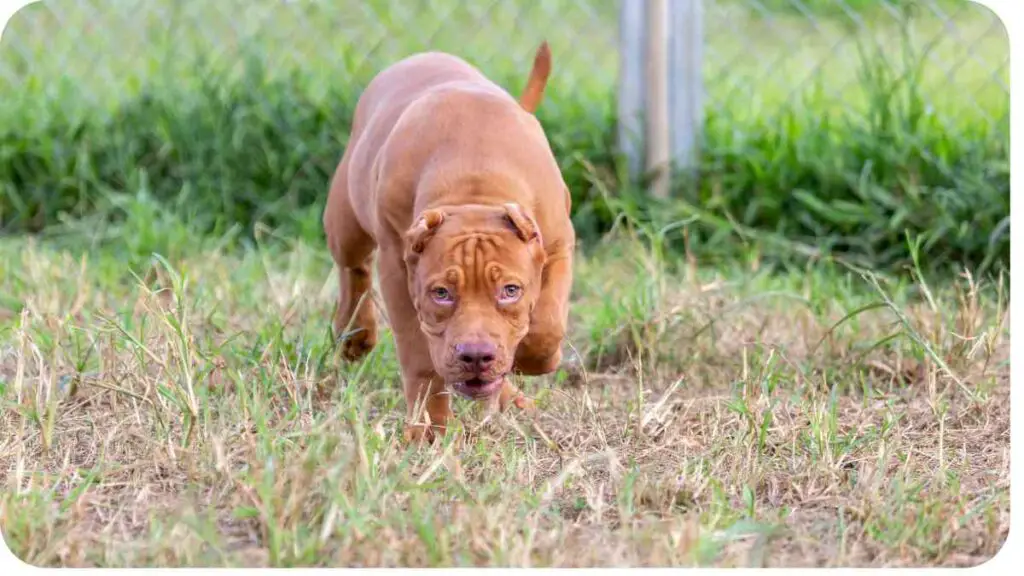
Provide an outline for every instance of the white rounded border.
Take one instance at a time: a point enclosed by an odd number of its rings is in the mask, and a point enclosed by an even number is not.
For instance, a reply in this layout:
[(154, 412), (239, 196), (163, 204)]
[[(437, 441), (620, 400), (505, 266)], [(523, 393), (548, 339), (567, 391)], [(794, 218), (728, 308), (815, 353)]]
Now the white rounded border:
[[(987, 7), (1001, 19), (1009, 37), (1011, 102), (1010, 111), (1011, 135), (1010, 166), (1024, 166), (1024, 147), (1011, 145), (1023, 136), (1019, 105), (1021, 100), (1017, 86), (1024, 75), (1024, 53), (1021, 49), (1022, 41), (1014, 34), (1024, 30), (1024, 22), (1020, 19), (1024, 6), (1021, 0), (972, 0)], [(996, 574), (1017, 564), (1021, 555), (1016, 545), (1021, 539), (1022, 507), (1020, 481), (1024, 472), (1024, 421), (1018, 420), (1017, 425), (1011, 425), (1011, 524), (1007, 541), (997, 555), (987, 563), (969, 570)], [(0, 536), (0, 574), (6, 576), (23, 573), (58, 572), (60, 569), (33, 567), (16, 558)], [(1013, 269), (1020, 270), (1024, 260), (1024, 247), (1016, 250), (1011, 249), (1011, 291), (1010, 314), (1011, 334), (1021, 334), (1015, 303), (1023, 296), (1021, 281), (1013, 281)], [(1013, 191), (1018, 188), (1019, 177), (1015, 177), (1011, 167), (1011, 244), (1021, 246), (1024, 222), (1019, 194)], [(0, 36), (15, 13), (38, 0), (0, 0)], [(191, 573), (248, 574), (250, 570), (236, 569), (146, 569), (145, 574), (162, 573), (171, 574)], [(1015, 420), (1012, 414), (1020, 412), (1020, 408), (1014, 408), (1013, 382), (1020, 371), (1016, 363), (1011, 362), (1011, 423)], [(873, 569), (811, 569), (832, 575), (843, 573), (868, 571)], [(1011, 340), (1011, 357), (1021, 357), (1021, 340)], [(323, 569), (291, 569), (292, 573), (322, 574)], [(143, 574), (143, 568), (119, 569), (118, 574)], [(909, 569), (901, 573), (933, 572), (939, 569)], [(626, 569), (601, 569), (601, 575), (626, 571)], [(740, 569), (729, 573), (754, 573), (757, 569)], [(445, 569), (446, 572), (467, 572), (473, 569)], [(495, 574), (514, 571), (511, 569), (489, 570)], [(395, 569), (387, 571), (414, 572), (421, 570), (405, 569)], [(100, 572), (105, 569), (85, 569), (86, 573)], [(557, 569), (537, 569), (533, 571), (550, 572)], [(596, 569), (583, 569), (582, 572), (596, 572)], [(698, 572), (710, 572), (712, 569), (697, 569)], [(572, 574), (580, 574), (581, 570), (574, 570)]]

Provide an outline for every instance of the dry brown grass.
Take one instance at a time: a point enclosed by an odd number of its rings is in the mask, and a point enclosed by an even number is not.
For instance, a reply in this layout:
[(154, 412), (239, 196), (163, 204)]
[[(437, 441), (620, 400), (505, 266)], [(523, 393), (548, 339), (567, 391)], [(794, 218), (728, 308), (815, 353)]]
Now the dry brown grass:
[(390, 339), (360, 366), (338, 366), (327, 332), (331, 294), (321, 289), (328, 261), (320, 251), (299, 245), (234, 254), (198, 253), (175, 261), (187, 283), (157, 262), (136, 282), (113, 254), (81, 257), (17, 239), (0, 244), (0, 527), (11, 550), (31, 564), (79, 566), (361, 565), (648, 566), (672, 565), (841, 566), (976, 565), (995, 555), (1006, 538), (1009, 521), (1009, 344), (1007, 303), (995, 286), (963, 278), (925, 293), (919, 285), (883, 284), (881, 293), (865, 279), (821, 266), (799, 273), (679, 271), (628, 240), (580, 262), (571, 342), (580, 360), (556, 376), (524, 383), (543, 409), (534, 421), (515, 414), (487, 419), (460, 401), (463, 429), (438, 446), (408, 450), (400, 441), (401, 402)]

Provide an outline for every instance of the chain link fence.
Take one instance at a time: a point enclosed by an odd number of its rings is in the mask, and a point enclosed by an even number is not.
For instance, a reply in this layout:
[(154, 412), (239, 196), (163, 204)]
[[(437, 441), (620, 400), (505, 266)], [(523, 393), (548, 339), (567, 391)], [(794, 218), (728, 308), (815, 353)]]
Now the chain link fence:
[(13, 18), (2, 41), (0, 76), (12, 86), (29, 79), (46, 84), (64, 77), (81, 87), (81, 96), (93, 102), (126, 97), (151, 80), (189, 80), (197, 60), (225, 68), (239, 67), (243, 56), (257, 56), (276, 77), (299, 72), (314, 82), (361, 85), (380, 69), (402, 57), (418, 51), (439, 50), (460, 54), (493, 75), (525, 78), (540, 39), (550, 39), (558, 48), (559, 84), (570, 91), (580, 80), (592, 85), (613, 86), (616, 70), (616, 4), (605, 1), (546, 0), (539, 2), (428, 0), (381, 1), (261, 0), (47, 0), (25, 8)]
[[(186, 79), (197, 57), (228, 67), (237, 66), (243, 48), (251, 48), (278, 75), (298, 70), (322, 82), (359, 84), (388, 63), (416, 51), (434, 49), (456, 52), (503, 80), (521, 81), (529, 67), (537, 42), (549, 38), (555, 50), (554, 90), (569, 94), (582, 90), (598, 99), (613, 92), (618, 71), (618, 2), (611, 0), (482, 0), (462, 3), (455, 0), (352, 1), (298, 0), (46, 0), (22, 9), (11, 21), (0, 44), (0, 78), (11, 89), (28, 81), (54, 87), (61, 78), (75, 83), (81, 103), (121, 99), (153, 79)], [(1006, 35), (994, 13), (967, 0), (899, 2), (895, 0), (704, 0), (703, 73), (708, 111), (741, 97), (751, 114), (763, 114), (806, 93), (810, 87), (820, 87), (826, 97), (842, 103), (864, 79), (857, 74), (864, 45), (895, 55), (900, 49), (901, 22), (909, 17), (914, 24), (913, 47), (925, 61), (920, 90), (948, 115), (967, 107), (992, 122), (1006, 122), (1009, 56)]]
[[(203, 213), (226, 209), (230, 220), (251, 227), (253, 219), (296, 212), (319, 203), (344, 144), (352, 107), (361, 89), (377, 71), (404, 56), (428, 49), (460, 54), (516, 95), (523, 87), (538, 44), (550, 42), (555, 68), (539, 112), (574, 197), (574, 218), (580, 230), (606, 231), (621, 207), (609, 207), (605, 191), (623, 184), (615, 152), (623, 90), (644, 81), (636, 66), (624, 69), (624, 9), (640, 0), (42, 0), (16, 13), (0, 40), (0, 123), (24, 131), (43, 126), (25, 138), (0, 133), (10, 143), (0, 145), (0, 229), (38, 229), (61, 214), (88, 214), (88, 188), (130, 189), (144, 176), (158, 198), (175, 198), (182, 189), (199, 190), (211, 198)], [(699, 30), (691, 89), (700, 91), (695, 126), (702, 179), (688, 201), (727, 220), (820, 244), (826, 236), (837, 246), (866, 246), (871, 258), (886, 262), (906, 253), (906, 228), (928, 235), (944, 256), (987, 262), (1008, 254), (1008, 38), (995, 14), (967, 0), (667, 0), (701, 14), (684, 27)], [(111, 117), (81, 130), (74, 118)]]
[[(707, 0), (705, 81), (710, 92), (727, 98), (736, 92), (749, 94), (756, 103), (762, 94), (774, 94), (780, 102), (790, 102), (813, 86), (820, 86), (826, 98), (838, 102), (846, 101), (866, 79), (859, 73), (866, 51), (878, 50), (896, 61), (910, 59), (909, 65), (920, 68), (912, 78), (933, 109), (948, 105), (954, 108), (945, 113), (958, 113), (963, 106), (982, 114), (990, 122), (1007, 122), (1009, 55), (1007, 36), (997, 16), (983, 6), (969, 1), (918, 0), (907, 2), (887, 0), (744, 0), (731, 2)], [(1001, 109), (1002, 114), (993, 118), (992, 109)]]

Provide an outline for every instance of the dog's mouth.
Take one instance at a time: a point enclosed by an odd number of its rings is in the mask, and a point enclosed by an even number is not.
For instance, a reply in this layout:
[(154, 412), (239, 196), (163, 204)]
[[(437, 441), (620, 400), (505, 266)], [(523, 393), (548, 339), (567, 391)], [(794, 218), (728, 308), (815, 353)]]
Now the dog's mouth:
[(456, 392), (465, 397), (471, 399), (480, 399), (488, 397), (500, 391), (504, 383), (506, 375), (504, 374), (492, 379), (488, 379), (480, 377), (476, 377), (455, 383), (453, 387)]

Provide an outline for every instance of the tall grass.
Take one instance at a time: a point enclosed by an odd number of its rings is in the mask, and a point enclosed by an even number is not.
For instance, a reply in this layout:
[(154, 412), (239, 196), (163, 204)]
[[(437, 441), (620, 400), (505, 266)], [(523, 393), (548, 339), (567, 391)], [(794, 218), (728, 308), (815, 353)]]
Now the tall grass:
[[(791, 46), (766, 43), (772, 53), (727, 66), (711, 58), (699, 183), (682, 187), (667, 205), (650, 200), (625, 178), (615, 151), (613, 5), (550, 1), (536, 3), (463, 6), (436, 2), (422, 11), (367, 2), (360, 11), (333, 11), (315, 3), (286, 6), (280, 3), (235, 4), (212, 12), (197, 2), (178, 2), (170, 12), (144, 11), (137, 17), (111, 6), (99, 20), (119, 34), (78, 41), (110, 59), (105, 76), (61, 61), (31, 36), (54, 26), (44, 8), (24, 16), (0, 46), (0, 65), (27, 79), (23, 86), (6, 85), (0, 125), (0, 224), (6, 232), (40, 231), (61, 220), (119, 213), (109, 209), (111, 193), (142, 191), (191, 217), (204, 231), (250, 234), (256, 221), (315, 238), (312, 214), (321, 210), (328, 179), (346, 144), (351, 113), (361, 89), (376, 70), (404, 54), (428, 47), (461, 53), (514, 92), (521, 88), (532, 51), (541, 36), (550, 38), (558, 56), (557, 72), (539, 113), (574, 197), (574, 221), (583, 240), (594, 240), (624, 214), (659, 225), (684, 220), (689, 249), (705, 259), (758, 251), (758, 258), (783, 258), (794, 246), (805, 252), (842, 255), (869, 265), (898, 268), (909, 263), (913, 247), (929, 266), (986, 269), (1009, 265), (1008, 99), (977, 77), (969, 88), (983, 95), (952, 97), (931, 59), (942, 47), (908, 34), (935, 24), (912, 19), (855, 36), (856, 55), (810, 75), (784, 56)], [(777, 27), (803, 22), (810, 54), (822, 49), (808, 19), (779, 13)], [(758, 80), (753, 74), (777, 55), (779, 77)], [(709, 36), (709, 46), (723, 49), (744, 44), (719, 32)], [(817, 3), (805, 3), (824, 27), (833, 15)], [(530, 36), (510, 38), (510, 21), (530, 25)], [(726, 84), (725, 78), (747, 82), (753, 93)], [(187, 33), (196, 23), (219, 34)], [(760, 30), (756, 13), (741, 25)], [(130, 47), (146, 48), (143, 56), (126, 57)], [(667, 244), (683, 249), (682, 231)], [(36, 46), (26, 57), (11, 47)], [(562, 9), (561, 26), (548, 14)], [(579, 21), (586, 32), (563, 25)]]

